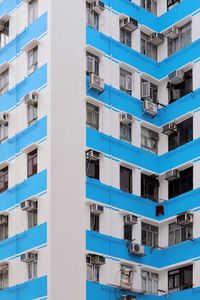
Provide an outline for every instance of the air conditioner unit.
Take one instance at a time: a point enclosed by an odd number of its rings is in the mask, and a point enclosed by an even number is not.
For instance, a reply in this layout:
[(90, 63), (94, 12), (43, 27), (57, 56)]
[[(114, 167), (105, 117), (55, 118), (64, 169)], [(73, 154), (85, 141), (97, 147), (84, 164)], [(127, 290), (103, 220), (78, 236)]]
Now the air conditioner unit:
[(8, 121), (8, 113), (7, 112), (4, 112), (0, 113), (0, 125), (3, 125), (7, 123)]
[(143, 256), (145, 254), (144, 250), (144, 246), (140, 245), (136, 243), (134, 243), (132, 242), (129, 247), (129, 253), (134, 254), (139, 256)]
[(0, 274), (6, 274), (8, 271), (8, 263), (4, 263), (0, 264)]
[(193, 215), (189, 213), (185, 213), (178, 215), (176, 219), (176, 223), (180, 224), (178, 225), (182, 225), (186, 226), (189, 225), (193, 223)]
[(102, 92), (104, 89), (104, 80), (100, 77), (94, 74), (90, 74), (90, 81), (89, 85), (91, 89), (92, 88), (98, 90), (100, 92)]
[(131, 295), (122, 295), (121, 300), (136, 300), (136, 297)]
[(121, 113), (120, 116), (120, 122), (127, 123), (132, 123), (133, 119), (132, 115), (131, 115), (127, 113)]
[(104, 207), (100, 205), (96, 204), (94, 204), (90, 206), (90, 212), (96, 215), (98, 215), (104, 212)]
[(38, 94), (37, 92), (33, 92), (28, 94), (24, 97), (24, 102), (29, 105), (32, 105), (37, 104), (38, 100)]
[(176, 85), (174, 84), (178, 84), (184, 81), (184, 72), (181, 70), (177, 70), (173, 72), (168, 75), (168, 78), (170, 83)]
[(168, 171), (165, 176), (165, 180), (169, 181), (173, 181), (179, 178), (180, 177), (180, 173), (177, 169), (173, 169), (175, 170)]
[(120, 20), (120, 28), (130, 32), (132, 32), (138, 28), (138, 21), (134, 19), (131, 17), (125, 17), (127, 18), (122, 18), (124, 19)]
[(35, 257), (36, 253), (31, 252), (27, 252), (22, 254), (21, 253), (20, 259), (22, 262), (26, 262), (27, 263), (31, 262), (35, 260)]
[(92, 255), (91, 262), (92, 264), (101, 265), (105, 264), (105, 257), (98, 255), (94, 255), (93, 257)]
[(136, 216), (132, 215), (127, 215), (125, 216), (124, 217), (124, 224), (131, 225), (137, 224), (138, 220), (138, 218)]
[(154, 32), (156, 33), (151, 34), (150, 39), (150, 41), (153, 45), (158, 46), (162, 44), (163, 42), (164, 44), (164, 35), (160, 33)]
[(157, 104), (156, 104), (149, 100), (144, 100), (143, 104), (143, 108), (144, 112), (145, 112), (150, 115), (153, 116), (157, 115), (157, 111), (158, 109)]
[(96, 160), (99, 160), (100, 158), (100, 153), (98, 151), (92, 150), (88, 150), (86, 153), (86, 158), (90, 160), (94, 160), (92, 161)]
[(20, 207), (21, 205), (21, 209), (25, 211), (29, 211), (29, 212), (34, 210), (35, 208), (36, 210), (36, 202), (35, 202), (31, 200), (26, 200), (22, 202), (21, 201)]
[(7, 224), (8, 222), (8, 216), (6, 215), (1, 214), (0, 217), (0, 225)]
[(96, 0), (94, 3), (93, 9), (96, 13), (100, 14), (101, 12), (105, 10), (105, 5), (102, 1), (98, 0)]
[(164, 125), (162, 129), (162, 133), (168, 136), (172, 135), (172, 134), (177, 132), (177, 125), (174, 123), (169, 123), (165, 125)]
[(179, 33), (179, 29), (175, 26), (172, 27), (166, 31), (166, 36), (171, 39), (176, 39), (178, 37)]

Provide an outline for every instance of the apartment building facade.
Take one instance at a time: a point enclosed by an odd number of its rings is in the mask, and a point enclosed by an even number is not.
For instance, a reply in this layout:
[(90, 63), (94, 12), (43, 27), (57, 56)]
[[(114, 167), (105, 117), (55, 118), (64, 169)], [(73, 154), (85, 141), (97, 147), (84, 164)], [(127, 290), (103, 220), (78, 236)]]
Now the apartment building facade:
[(29, 299), (127, 300), (186, 299), (200, 300), (200, 201), (200, 122), (199, 81), (200, 65), (200, 1), (178, 0), (78, 0), (69, 2), (62, 0), (2, 0), (0, 6), (0, 300)]

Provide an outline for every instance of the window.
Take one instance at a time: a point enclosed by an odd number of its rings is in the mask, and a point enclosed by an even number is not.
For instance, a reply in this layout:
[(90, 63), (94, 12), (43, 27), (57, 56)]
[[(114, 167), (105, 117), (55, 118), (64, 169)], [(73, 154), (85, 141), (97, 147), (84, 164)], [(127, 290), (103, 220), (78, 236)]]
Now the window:
[(36, 202), (34, 202), (34, 209), (31, 209), (33, 210), (27, 212), (28, 216), (28, 229), (29, 229), (37, 225), (38, 223), (38, 203)]
[(7, 70), (0, 74), (0, 96), (1, 96), (7, 92), (9, 87), (9, 71), (7, 68)]
[(148, 80), (142, 79), (141, 82), (141, 96), (142, 100), (146, 100), (144, 99), (150, 100), (155, 103), (157, 104), (158, 102), (158, 87), (152, 83), (147, 81)]
[(94, 11), (93, 6), (93, 4), (86, 2), (86, 13), (87, 25), (92, 26), (90, 27), (97, 29), (95, 30), (99, 30), (99, 15), (98, 13)]
[(178, 3), (182, 2), (180, 1), (182, 0), (167, 0), (167, 9), (168, 9), (172, 7)]
[(34, 254), (34, 258), (31, 262), (27, 263), (28, 271), (28, 278), (29, 280), (37, 277), (37, 270), (38, 258), (38, 254)]
[(36, 101), (35, 103), (27, 104), (27, 112), (28, 124), (29, 126), (33, 124), (37, 121), (38, 117), (38, 104)]
[(169, 102), (170, 103), (174, 102), (175, 101), (181, 97), (182, 97), (188, 94), (193, 91), (193, 72), (194, 71), (190, 70), (186, 72), (185, 72), (184, 76), (184, 80), (180, 83), (178, 84), (174, 84), (168, 83), (167, 88), (168, 88)]
[(35, 47), (31, 50), (28, 52), (28, 74), (32, 74), (33, 72), (37, 70), (38, 66), (38, 46)]
[(27, 154), (27, 175), (28, 177), (32, 176), (37, 173), (37, 158), (38, 156), (37, 149), (34, 150)]
[(90, 53), (87, 53), (86, 57), (87, 59), (87, 74), (91, 74), (92, 73), (98, 76), (99, 76), (99, 69), (100, 59), (96, 56)]
[(38, 15), (38, 0), (31, 0), (30, 2), (29, 0), (28, 7), (28, 24), (30, 24), (37, 19)]
[(89, 158), (87, 156), (87, 152), (86, 154), (86, 176), (99, 180), (99, 177), (100, 173), (99, 175), (100, 164), (99, 159), (95, 159)]
[(192, 224), (187, 226), (180, 225), (176, 223), (173, 223), (169, 224), (169, 245), (172, 245), (177, 244), (192, 238), (193, 234), (193, 226)]
[(5, 21), (7, 22), (4, 22), (3, 27), (4, 25), (4, 30), (1, 31), (0, 36), (0, 48), (2, 48), (8, 43), (9, 35), (9, 21)]
[(149, 294), (157, 294), (158, 292), (158, 274), (150, 272), (145, 271), (141, 271), (142, 281), (142, 291)]
[(173, 54), (179, 50), (183, 48), (184, 48), (190, 44), (191, 44), (191, 22), (188, 23), (178, 29), (179, 33), (177, 36), (177, 38), (173, 39), (168, 38), (168, 54), (169, 56)]
[(124, 224), (124, 240), (131, 241), (132, 241), (132, 225), (128, 224)]
[(8, 286), (8, 265), (6, 264), (2, 265), (1, 263), (1, 266), (0, 266), (2, 270), (0, 273), (0, 290), (3, 289), (7, 288)]
[(123, 29), (120, 29), (120, 42), (124, 44), (129, 47), (131, 47), (132, 43), (131, 40), (132, 36), (131, 32), (128, 31)]
[(120, 189), (125, 192), (132, 193), (132, 170), (128, 168), (121, 166), (120, 167)]
[(99, 107), (96, 106), (92, 104), (88, 103), (86, 105), (86, 122), (87, 126), (94, 129), (99, 130)]
[(177, 196), (189, 191), (193, 189), (193, 166), (182, 171), (180, 171), (180, 178), (177, 179), (169, 182), (169, 199), (170, 199)]
[(3, 219), (4, 217), (4, 222), (2, 222), (2, 224), (0, 226), (0, 241), (4, 240), (8, 238), (8, 216), (6, 216), (2, 215)]
[(91, 212), (90, 215), (90, 229), (93, 231), (99, 232), (99, 227), (100, 215), (95, 214)]
[(187, 289), (192, 287), (193, 283), (193, 266), (191, 265), (185, 267), (173, 270), (168, 272), (168, 286), (169, 292), (179, 291)]
[(120, 284), (121, 287), (126, 289), (126, 288), (130, 289), (132, 287), (133, 281), (133, 267), (131, 266), (125, 265), (121, 265), (121, 271), (120, 269), (121, 273)]
[(154, 201), (158, 202), (159, 196), (159, 180), (154, 177), (155, 176), (150, 176), (143, 174), (141, 174), (141, 196), (145, 198), (147, 198)]
[(193, 118), (190, 118), (178, 124), (177, 125), (177, 132), (174, 133), (170, 135), (168, 140), (169, 142), (169, 151), (170, 151), (193, 140)]
[(91, 258), (90, 256), (86, 256), (87, 272), (87, 280), (97, 282), (99, 282), (100, 268), (100, 267), (101, 266), (97, 265), (91, 263)]
[(148, 11), (156, 15), (157, 15), (157, 0), (141, 0), (141, 7), (142, 7)]
[(120, 139), (125, 141), (131, 143), (132, 139), (132, 125), (133, 124), (129, 123), (120, 122)]
[(3, 192), (8, 189), (8, 167), (6, 167), (0, 170), (0, 193)]
[(8, 121), (3, 122), (5, 123), (0, 124), (0, 142), (1, 142), (8, 138)]
[(120, 69), (120, 90), (121, 90), (130, 95), (132, 95), (132, 83), (133, 79), (132, 77), (132, 73), (127, 71), (123, 69)]
[(155, 132), (151, 130), (144, 127), (142, 127), (141, 130), (141, 148), (147, 150), (156, 154), (158, 153), (158, 144), (159, 138), (158, 133)]
[(155, 60), (157, 60), (157, 46), (153, 45), (150, 41), (150, 36), (149, 36), (146, 34), (142, 32), (141, 33), (141, 53)]
[(151, 247), (157, 247), (158, 245), (158, 227), (156, 226), (145, 223), (142, 223), (142, 244)]

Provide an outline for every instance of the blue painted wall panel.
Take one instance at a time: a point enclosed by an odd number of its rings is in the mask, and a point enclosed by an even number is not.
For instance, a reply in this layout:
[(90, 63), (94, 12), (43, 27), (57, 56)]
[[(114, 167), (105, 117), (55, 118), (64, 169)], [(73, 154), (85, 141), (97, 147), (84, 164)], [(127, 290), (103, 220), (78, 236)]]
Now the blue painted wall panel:
[(9, 288), (0, 291), (0, 300), (32, 300), (38, 298), (38, 299), (43, 297), (47, 295), (47, 276), (42, 276), (44, 277), (37, 278)]
[(47, 188), (47, 171), (45, 170), (28, 178), (22, 182), (0, 194), (0, 211), (4, 211), (18, 204), (22, 201), (35, 195), (45, 192)]

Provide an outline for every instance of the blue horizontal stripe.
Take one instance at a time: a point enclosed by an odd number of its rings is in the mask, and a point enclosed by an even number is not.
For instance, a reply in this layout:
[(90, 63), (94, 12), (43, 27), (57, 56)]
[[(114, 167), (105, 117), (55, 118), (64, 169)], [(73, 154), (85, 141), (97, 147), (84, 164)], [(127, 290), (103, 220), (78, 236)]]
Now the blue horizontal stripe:
[(155, 250), (151, 252), (149, 247), (145, 247), (145, 255), (141, 257), (133, 254), (129, 254), (127, 242), (121, 239), (110, 236), (92, 231), (87, 230), (86, 237), (86, 247), (88, 251), (96, 252), (123, 260), (127, 260), (136, 263), (141, 264), (160, 269), (165, 268), (183, 261), (191, 260), (195, 258), (200, 256), (200, 238), (196, 239), (193, 241), (188, 241), (174, 245), (164, 249), (160, 250), (155, 249)]
[(122, 61), (131, 66), (159, 80), (165, 77), (170, 73), (180, 68), (189, 63), (194, 61), (200, 57), (200, 38), (196, 41), (167, 58), (161, 62), (157, 62), (152, 59), (125, 45), (88, 26), (87, 27), (87, 44), (90, 45), (120, 61)]
[(172, 293), (166, 296), (149, 295), (145, 294), (137, 294), (133, 292), (128, 292), (124, 290), (115, 288), (111, 286), (105, 285), (95, 282), (87, 281), (86, 290), (87, 288), (87, 300), (93, 300), (95, 294), (95, 300), (112, 300), (121, 299), (120, 296), (125, 295), (132, 295), (138, 297), (135, 299), (146, 300), (163, 300), (167, 299), (172, 300), (184, 300), (188, 299), (193, 300), (199, 300), (200, 298), (200, 289), (199, 287), (188, 289), (183, 291), (177, 292)]
[(180, 213), (194, 209), (199, 206), (200, 192), (200, 188), (198, 188), (171, 199), (161, 204), (164, 206), (164, 215), (156, 218), (156, 207), (158, 203), (152, 201), (133, 194), (126, 193), (118, 189), (104, 184), (97, 180), (88, 177), (86, 183), (86, 197), (95, 201), (101, 202), (101, 203), (115, 207), (121, 210), (128, 211), (132, 213), (156, 220), (157, 221), (163, 221)]
[(1, 155), (0, 158), (0, 162), (2, 162), (9, 159), (14, 157), (23, 149), (29, 145), (37, 142), (43, 139), (47, 136), (47, 117), (45, 116), (34, 124), (28, 127), (11, 138), (10, 138), (0, 145), (0, 151)]
[(175, 168), (179, 166), (195, 159), (200, 156), (200, 138), (194, 140), (179, 147), (172, 151), (166, 153), (160, 156), (158, 156), (150, 152), (137, 147), (123, 141), (107, 135), (103, 133), (87, 127), (86, 131), (87, 135), (86, 143), (88, 147), (112, 156), (123, 161), (125, 161), (133, 165), (149, 170), (154, 173), (159, 174), (165, 173), (167, 171)]
[(22, 300), (32, 300), (34, 299), (43, 297), (47, 295), (47, 276), (43, 276), (32, 280), (30, 280), (18, 285), (10, 287), (0, 291), (0, 300), (13, 300), (17, 299)]
[(6, 14), (10, 14), (13, 10), (23, 2), (23, 0), (3, 0), (0, 4), (0, 17), (1, 17)]
[(34, 39), (37, 39), (47, 31), (47, 13), (44, 13), (44, 14), (26, 28), (4, 47), (0, 50), (0, 64), (11, 60), (18, 54), (19, 54), (23, 47), (29, 42)]
[(43, 87), (47, 84), (47, 64), (45, 64), (38, 69), (30, 75), (28, 76), (19, 83), (13, 88), (8, 91), (7, 93), (0, 97), (0, 110), (1, 112), (10, 110), (12, 108), (19, 104), (23, 97), (30, 92), (36, 90), (38, 90)]
[(48, 224), (44, 223), (42, 224), (34, 227), (28, 230), (2, 241), (0, 241), (0, 250), (1, 248), (0, 255), (0, 260), (4, 260), (9, 258), (10, 257), (16, 256), (20, 254), (21, 253), (25, 252), (30, 249), (35, 248), (47, 242), (47, 225)]
[(164, 31), (169, 27), (198, 10), (200, 6), (200, 1), (198, 0), (192, 1), (188, 0), (184, 0), (179, 4), (165, 13), (158, 17), (132, 2), (125, 0), (104, 0), (104, 2), (107, 6), (113, 10), (118, 12), (120, 14), (124, 14), (133, 18), (137, 20), (139, 24), (144, 25), (150, 28), (155, 31), (160, 32)]
[(40, 194), (46, 191), (47, 187), (47, 172), (48, 171), (44, 170), (28, 178), (22, 182), (9, 189), (2, 193), (0, 193), (0, 211), (4, 211), (9, 209), (18, 204), (22, 201), (33, 196)]
[(186, 114), (197, 110), (200, 106), (200, 89), (195, 90), (194, 92), (187, 95), (170, 104), (165, 107), (158, 110), (158, 114), (153, 118), (144, 113), (143, 108), (143, 103), (140, 99), (130, 96), (123, 92), (108, 85), (105, 85), (105, 89), (103, 93), (99, 93), (93, 89), (89, 89), (88, 81), (89, 81), (87, 76), (86, 86), (87, 96), (94, 98), (103, 103), (121, 111), (127, 112), (137, 118), (141, 119), (154, 125), (159, 127), (176, 119)]

